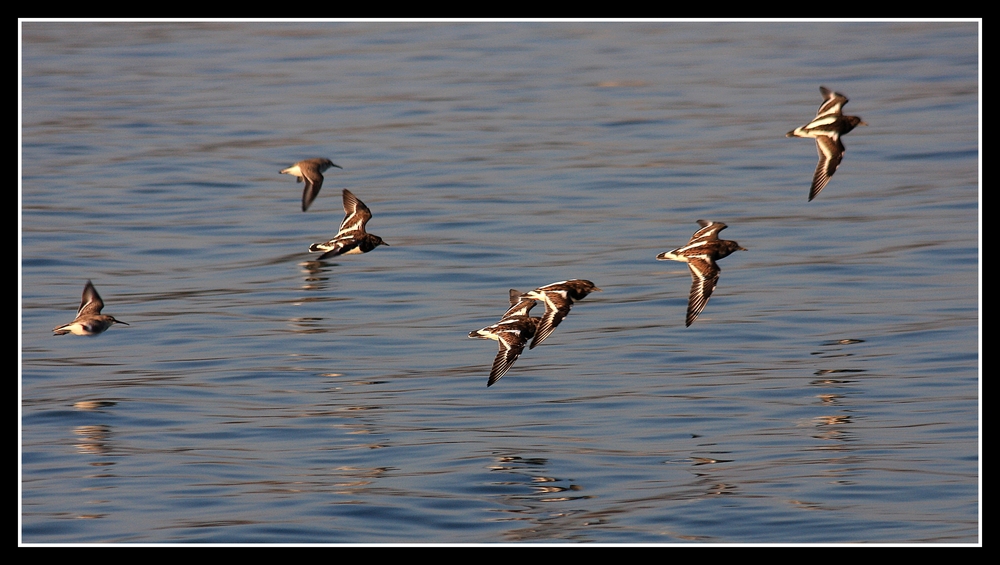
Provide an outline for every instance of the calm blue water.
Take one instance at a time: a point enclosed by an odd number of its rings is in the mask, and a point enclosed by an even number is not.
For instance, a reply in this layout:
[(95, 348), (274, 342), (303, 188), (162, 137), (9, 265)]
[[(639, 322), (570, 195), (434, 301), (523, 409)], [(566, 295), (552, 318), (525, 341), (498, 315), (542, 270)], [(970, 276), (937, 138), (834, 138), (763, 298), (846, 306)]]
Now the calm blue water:
[[(21, 24), (20, 351), (20, 542), (25, 543), (980, 543), (980, 74), (978, 22), (824, 23), (26, 23)], [(590, 279), (604, 290), (582, 300), (542, 346), (524, 353), (502, 380), (485, 388), (497, 344), (465, 337), (503, 314), (509, 293), (571, 278)], [(726, 222), (725, 236), (748, 248), (723, 259), (720, 285), (697, 322), (683, 326), (690, 278), (686, 265), (653, 258), (688, 241), (700, 218)], [(844, 137), (847, 156), (817, 200), (806, 202), (817, 155), (812, 140), (784, 138), (786, 132), (811, 120), (821, 101), (820, 84), (851, 97), (845, 111), (869, 122)], [(342, 219), (341, 188), (353, 190), (375, 214), (367, 228), (391, 246), (315, 264), (306, 247), (333, 235)], [(51, 328), (72, 321), (87, 279), (93, 280), (111, 314), (128, 323), (96, 337), (52, 336)], [(308, 213), (300, 212), (301, 185), (278, 170), (317, 155), (337, 162)]]

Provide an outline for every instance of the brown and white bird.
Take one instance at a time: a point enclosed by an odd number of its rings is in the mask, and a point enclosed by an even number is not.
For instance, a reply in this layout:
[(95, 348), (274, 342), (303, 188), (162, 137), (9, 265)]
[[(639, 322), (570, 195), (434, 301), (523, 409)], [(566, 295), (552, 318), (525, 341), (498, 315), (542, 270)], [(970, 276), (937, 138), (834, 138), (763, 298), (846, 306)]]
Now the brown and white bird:
[(130, 325), (109, 315), (102, 315), (101, 311), (105, 304), (89, 279), (83, 291), (82, 300), (77, 316), (71, 323), (53, 328), (54, 335), (63, 335), (68, 334), (93, 336), (102, 333), (114, 324)]
[(734, 241), (718, 239), (718, 233), (727, 227), (725, 223), (699, 220), (696, 222), (703, 227), (696, 231), (687, 245), (657, 255), (656, 260), (673, 260), (687, 263), (691, 273), (692, 281), (686, 319), (686, 326), (690, 326), (704, 308), (718, 282), (720, 270), (716, 262), (737, 250), (747, 250)]
[(567, 315), (574, 302), (582, 299), (592, 292), (601, 290), (588, 280), (575, 279), (553, 283), (520, 295), (521, 299), (541, 300), (545, 305), (546, 310), (540, 321), (529, 349), (532, 349), (544, 341)]
[(469, 333), (469, 338), (492, 339), (497, 341), (499, 350), (494, 360), (487, 385), (491, 386), (505, 374), (522, 353), (525, 345), (535, 334), (539, 319), (528, 315), (536, 301), (532, 299), (521, 300), (521, 293), (511, 288), (509, 295), (511, 306), (499, 322), (478, 330)]
[(305, 185), (302, 197), (302, 211), (305, 212), (317, 196), (322, 186), (324, 178), (322, 173), (331, 167), (342, 168), (328, 159), (322, 158), (313, 158), (300, 161), (289, 167), (278, 172), (280, 173), (292, 175), (297, 178), (297, 182), (305, 181)]
[(841, 163), (845, 149), (840, 137), (849, 132), (859, 125), (869, 125), (856, 116), (846, 116), (842, 114), (842, 108), (849, 101), (844, 95), (820, 86), (820, 90), (824, 98), (815, 118), (807, 124), (787, 133), (786, 137), (815, 138), (819, 160), (814, 175), (809, 195), (809, 201), (813, 200), (824, 188)]
[(338, 233), (331, 239), (325, 242), (311, 244), (309, 248), (310, 252), (325, 252), (317, 259), (321, 260), (345, 254), (357, 254), (366, 253), (381, 245), (389, 245), (380, 237), (366, 232), (365, 226), (372, 216), (368, 207), (347, 189), (343, 189), (343, 204), (345, 212), (345, 217), (340, 226)]

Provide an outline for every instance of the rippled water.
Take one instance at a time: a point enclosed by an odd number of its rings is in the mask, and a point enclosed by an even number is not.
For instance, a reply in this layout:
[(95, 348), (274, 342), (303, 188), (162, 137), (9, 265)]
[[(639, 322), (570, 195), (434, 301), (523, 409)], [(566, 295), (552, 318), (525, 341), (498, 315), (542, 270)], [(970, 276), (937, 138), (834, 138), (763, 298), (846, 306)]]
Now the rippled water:
[[(21, 27), (20, 358), (20, 539), (24, 543), (420, 543), (587, 542), (610, 543), (980, 543), (980, 356), (979, 23), (88, 23), (24, 22)], [(485, 388), (497, 344), (465, 337), (503, 314), (509, 288), (525, 290), (568, 278), (590, 279), (604, 290), (584, 298), (542, 346), (524, 353), (502, 380)], [(686, 265), (653, 258), (688, 241), (701, 217), (730, 225), (722, 235), (748, 248), (723, 259), (720, 285), (697, 322), (683, 326), (690, 278)], [(813, 141), (783, 136), (815, 115), (821, 83), (852, 98), (845, 111), (870, 123), (844, 137), (847, 156), (817, 200), (806, 202), (816, 156)], [(340, 189), (353, 190), (374, 212), (368, 228), (391, 246), (316, 264), (306, 248), (333, 235), (343, 217)], [(72, 320), (87, 279), (93, 280), (111, 314), (129, 323), (95, 338), (51, 336), (51, 328)], [(301, 186), (278, 170), (315, 155), (337, 162), (308, 213), (300, 212)]]

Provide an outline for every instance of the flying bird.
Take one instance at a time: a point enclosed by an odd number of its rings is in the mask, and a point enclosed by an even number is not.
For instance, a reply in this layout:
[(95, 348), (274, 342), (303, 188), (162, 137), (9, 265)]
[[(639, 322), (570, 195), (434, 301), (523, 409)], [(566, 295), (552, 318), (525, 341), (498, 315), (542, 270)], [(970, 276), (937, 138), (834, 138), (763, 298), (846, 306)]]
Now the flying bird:
[(104, 308), (104, 303), (91, 281), (88, 280), (83, 291), (82, 300), (77, 316), (71, 323), (53, 328), (54, 335), (63, 335), (68, 334), (93, 336), (103, 332), (116, 323), (130, 325), (109, 315), (102, 315), (100, 311)]
[(815, 139), (819, 160), (814, 175), (809, 196), (809, 201), (813, 200), (824, 188), (841, 163), (845, 149), (840, 137), (860, 125), (869, 125), (857, 116), (846, 116), (842, 114), (842, 108), (849, 101), (843, 94), (837, 93), (821, 86), (820, 90), (824, 98), (815, 118), (807, 124), (788, 132), (785, 137), (810, 137)]
[(390, 245), (377, 236), (366, 232), (365, 227), (372, 216), (368, 207), (347, 189), (343, 189), (343, 204), (345, 212), (345, 217), (340, 226), (338, 233), (331, 239), (325, 242), (311, 244), (309, 248), (310, 252), (325, 252), (317, 259), (321, 260), (341, 255), (366, 253), (381, 245)]
[(553, 283), (520, 295), (521, 299), (541, 300), (545, 305), (546, 310), (540, 321), (529, 349), (532, 349), (544, 341), (566, 316), (574, 302), (582, 299), (592, 292), (601, 290), (588, 280), (575, 279)]
[(534, 299), (521, 299), (521, 292), (511, 289), (509, 293), (511, 307), (503, 316), (499, 322), (478, 330), (469, 333), (469, 338), (492, 339), (497, 341), (499, 350), (494, 360), (488, 382), (487, 387), (491, 386), (505, 374), (521, 354), (528, 340), (532, 338), (535, 334), (539, 319), (528, 315), (535, 303)]
[(720, 270), (716, 262), (737, 250), (747, 250), (734, 241), (718, 239), (718, 233), (727, 227), (726, 223), (698, 220), (697, 223), (703, 227), (696, 231), (687, 245), (657, 255), (656, 260), (673, 260), (687, 263), (691, 273), (692, 281), (686, 319), (686, 326), (690, 326), (704, 308), (718, 282)]
[(280, 173), (292, 175), (296, 177), (298, 182), (306, 181), (302, 197), (302, 211), (305, 212), (317, 196), (322, 186), (324, 178), (322, 173), (331, 167), (343, 168), (328, 159), (322, 158), (314, 158), (300, 161), (289, 167), (278, 172)]

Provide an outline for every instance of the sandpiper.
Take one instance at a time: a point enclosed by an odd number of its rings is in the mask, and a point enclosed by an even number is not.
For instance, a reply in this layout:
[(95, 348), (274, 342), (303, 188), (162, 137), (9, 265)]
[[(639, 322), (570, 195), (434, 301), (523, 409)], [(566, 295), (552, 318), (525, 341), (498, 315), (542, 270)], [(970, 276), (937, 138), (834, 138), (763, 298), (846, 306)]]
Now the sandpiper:
[(346, 254), (355, 254), (366, 253), (380, 245), (389, 245), (378, 236), (365, 232), (365, 225), (372, 216), (369, 208), (347, 189), (343, 189), (343, 204), (345, 212), (345, 217), (336, 235), (330, 241), (311, 244), (308, 251), (313, 252), (324, 251), (319, 260)]
[(815, 139), (819, 160), (814, 174), (808, 201), (813, 200), (827, 184), (843, 159), (845, 148), (840, 137), (849, 132), (859, 125), (869, 125), (856, 116), (846, 116), (842, 114), (842, 108), (849, 101), (844, 95), (820, 86), (824, 101), (813, 120), (807, 124), (787, 133), (785, 137), (810, 137)]
[(343, 168), (338, 165), (334, 164), (331, 160), (323, 158), (313, 158), (300, 161), (291, 166), (283, 170), (278, 173), (292, 175), (296, 177), (298, 182), (306, 181), (302, 197), (302, 211), (305, 212), (319, 193), (324, 179), (322, 173), (331, 167)]
[(478, 330), (469, 333), (469, 338), (492, 339), (497, 341), (499, 350), (494, 360), (488, 382), (487, 387), (491, 386), (503, 376), (510, 368), (523, 351), (525, 345), (535, 334), (539, 318), (529, 316), (529, 312), (536, 302), (532, 299), (522, 300), (520, 291), (511, 289), (509, 293), (511, 307), (503, 316), (499, 322)]
[(548, 337), (548, 336), (569, 312), (574, 301), (582, 299), (592, 292), (602, 290), (587, 280), (574, 279), (550, 284), (521, 295), (521, 299), (541, 300), (545, 304), (546, 310), (540, 321), (529, 349), (533, 349)]
[(78, 313), (73, 322), (53, 329), (54, 335), (64, 335), (68, 333), (92, 336), (102, 333), (116, 323), (130, 325), (109, 315), (102, 315), (101, 311), (104, 306), (103, 301), (90, 280), (88, 280), (83, 291), (82, 300)]
[(718, 239), (718, 233), (727, 227), (726, 223), (698, 220), (697, 223), (703, 227), (696, 231), (687, 245), (668, 252), (661, 253), (656, 256), (656, 260), (673, 260), (687, 263), (691, 272), (692, 282), (686, 319), (686, 326), (690, 326), (704, 308), (718, 282), (720, 271), (716, 261), (738, 250), (747, 250), (734, 241)]

